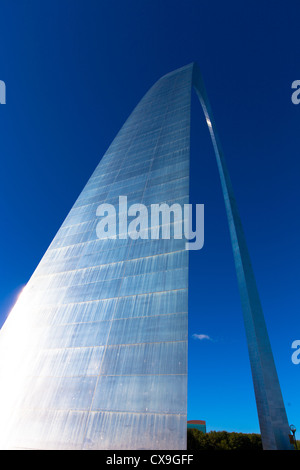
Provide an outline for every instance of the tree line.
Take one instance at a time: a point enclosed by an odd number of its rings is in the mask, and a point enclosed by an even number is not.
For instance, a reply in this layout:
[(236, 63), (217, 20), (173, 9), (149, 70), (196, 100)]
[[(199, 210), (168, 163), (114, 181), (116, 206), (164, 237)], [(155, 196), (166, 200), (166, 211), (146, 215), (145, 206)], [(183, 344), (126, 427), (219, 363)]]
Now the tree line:
[(187, 449), (191, 452), (196, 452), (202, 450), (241, 450), (258, 451), (263, 450), (262, 447), (261, 436), (258, 434), (248, 434), (232, 432), (231, 433), (224, 431), (212, 431), (205, 434), (197, 429), (188, 429), (187, 434)]

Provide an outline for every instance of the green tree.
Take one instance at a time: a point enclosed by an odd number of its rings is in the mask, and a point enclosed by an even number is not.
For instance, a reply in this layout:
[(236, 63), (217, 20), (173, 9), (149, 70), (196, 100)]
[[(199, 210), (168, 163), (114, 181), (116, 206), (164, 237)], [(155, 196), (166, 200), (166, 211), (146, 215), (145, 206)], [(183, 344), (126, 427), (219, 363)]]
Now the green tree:
[(192, 452), (197, 452), (201, 450), (247, 450), (251, 451), (262, 450), (261, 436), (257, 434), (249, 434), (221, 431), (218, 432), (212, 431), (206, 434), (196, 429), (188, 429), (187, 434), (187, 449)]

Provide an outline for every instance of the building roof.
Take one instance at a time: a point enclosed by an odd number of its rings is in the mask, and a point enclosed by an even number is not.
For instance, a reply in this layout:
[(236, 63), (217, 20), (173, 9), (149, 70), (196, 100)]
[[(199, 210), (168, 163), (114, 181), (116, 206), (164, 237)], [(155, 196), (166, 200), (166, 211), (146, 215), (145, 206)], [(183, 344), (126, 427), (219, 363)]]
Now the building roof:
[(206, 425), (206, 421), (200, 420), (190, 420), (186, 422), (188, 423), (195, 424), (199, 424)]

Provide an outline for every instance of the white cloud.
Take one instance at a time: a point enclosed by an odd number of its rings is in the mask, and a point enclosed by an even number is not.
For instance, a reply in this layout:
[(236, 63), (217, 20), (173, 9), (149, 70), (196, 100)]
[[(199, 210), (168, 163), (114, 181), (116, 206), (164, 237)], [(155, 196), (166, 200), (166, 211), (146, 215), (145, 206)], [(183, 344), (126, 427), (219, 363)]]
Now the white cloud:
[(195, 339), (204, 340), (204, 339), (209, 340), (211, 340), (210, 336), (209, 336), (205, 334), (194, 334), (191, 336)]

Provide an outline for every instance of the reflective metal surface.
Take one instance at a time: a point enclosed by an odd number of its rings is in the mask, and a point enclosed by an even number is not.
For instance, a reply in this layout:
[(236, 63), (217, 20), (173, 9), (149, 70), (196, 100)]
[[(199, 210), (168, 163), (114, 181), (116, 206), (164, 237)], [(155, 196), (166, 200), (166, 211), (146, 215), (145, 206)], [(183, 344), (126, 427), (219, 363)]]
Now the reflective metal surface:
[(251, 368), (262, 440), (263, 448), (267, 450), (292, 450), (289, 440), (289, 429), (287, 417), (267, 330), (254, 274), (240, 217), (231, 182), (216, 129), (210, 105), (200, 72), (196, 64), (193, 73), (193, 82), (206, 118), (207, 123), (214, 149), (222, 187), (229, 227), (241, 300)]
[(189, 148), (192, 66), (188, 66), (162, 78), (152, 87), (132, 113), (112, 143), (72, 208), (13, 309), (0, 334), (0, 408), (0, 448), (43, 449), (186, 449), (188, 258), (184, 239), (98, 239), (96, 229), (99, 218), (96, 214), (99, 204), (106, 203), (117, 205), (119, 195), (127, 195), (129, 205), (136, 203), (150, 204), (166, 202), (188, 203), (189, 185)]

